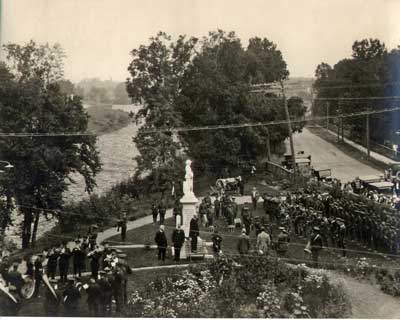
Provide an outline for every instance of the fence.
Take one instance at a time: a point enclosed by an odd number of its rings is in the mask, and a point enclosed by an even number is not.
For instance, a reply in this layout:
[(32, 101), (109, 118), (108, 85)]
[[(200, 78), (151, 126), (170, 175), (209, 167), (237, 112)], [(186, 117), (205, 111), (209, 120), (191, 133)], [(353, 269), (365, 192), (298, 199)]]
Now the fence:
[[(400, 160), (399, 153), (391, 148), (382, 144), (380, 144), (371, 140), (370, 141), (370, 150), (389, 158), (393, 160), (394, 161), (398, 161)], [(365, 139), (361, 139), (351, 134), (350, 128), (348, 126), (344, 126), (343, 130), (343, 134), (345, 138), (350, 140), (366, 148), (366, 143)], [(330, 123), (329, 126), (329, 130), (336, 133), (338, 132), (338, 125), (334, 123)], [(322, 125), (322, 127), (326, 128), (327, 127)]]
[(289, 170), (288, 170), (281, 166), (275, 163), (270, 161), (266, 161), (265, 166), (265, 170), (278, 176), (278, 177), (285, 178), (289, 180), (292, 179), (293, 175), (293, 172)]

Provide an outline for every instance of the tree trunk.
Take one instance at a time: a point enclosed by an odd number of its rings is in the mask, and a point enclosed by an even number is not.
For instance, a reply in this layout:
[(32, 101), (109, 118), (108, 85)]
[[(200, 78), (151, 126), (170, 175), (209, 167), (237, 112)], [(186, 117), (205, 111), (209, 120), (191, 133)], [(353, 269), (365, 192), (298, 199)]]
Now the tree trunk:
[(22, 249), (26, 249), (30, 247), (31, 232), (32, 222), (33, 217), (32, 212), (28, 209), (27, 208), (25, 213), (24, 211), (24, 218), (22, 230)]
[(35, 243), (36, 239), (38, 226), (40, 217), (40, 213), (38, 211), (35, 216), (33, 232), (32, 234), (31, 247), (33, 248), (35, 247)]

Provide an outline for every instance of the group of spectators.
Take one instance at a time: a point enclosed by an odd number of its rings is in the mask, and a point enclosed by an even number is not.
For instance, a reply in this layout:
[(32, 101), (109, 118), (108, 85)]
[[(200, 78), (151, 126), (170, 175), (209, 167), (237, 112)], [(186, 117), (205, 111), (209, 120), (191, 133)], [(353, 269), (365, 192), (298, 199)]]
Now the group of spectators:
[[(127, 299), (127, 275), (131, 273), (130, 267), (123, 258), (124, 254), (105, 243), (102, 247), (96, 241), (97, 235), (94, 231), (88, 236), (77, 238), (72, 246), (66, 242), (58, 246), (54, 246), (34, 256), (30, 255), (25, 257), (26, 265), (26, 273), (21, 273), (21, 261), (12, 261), (7, 254), (2, 256), (0, 264), (0, 285), (14, 297), (16, 301), (5, 300), (1, 310), (16, 316), (25, 299), (27, 283), (34, 284), (33, 297), (43, 297), (44, 308), (48, 316), (57, 316), (63, 310), (63, 316), (78, 316), (80, 304), (84, 292), (90, 316), (102, 316), (111, 315), (114, 309), (116, 314), (120, 313)], [(90, 265), (90, 277), (85, 277), (82, 273), (89, 270), (87, 265)], [(83, 284), (85, 279), (88, 284)], [(57, 267), (59, 272), (57, 277)]]

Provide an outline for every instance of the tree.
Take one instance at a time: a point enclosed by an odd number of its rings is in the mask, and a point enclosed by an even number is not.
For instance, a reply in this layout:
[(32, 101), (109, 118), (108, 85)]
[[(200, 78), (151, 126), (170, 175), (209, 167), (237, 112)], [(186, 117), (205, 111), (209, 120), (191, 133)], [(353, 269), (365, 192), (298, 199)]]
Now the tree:
[[(171, 37), (160, 31), (157, 36), (150, 39), (151, 43), (147, 46), (142, 45), (137, 49), (132, 50), (131, 54), (133, 58), (128, 68), (131, 76), (127, 81), (127, 91), (133, 103), (140, 103), (144, 105), (134, 116), (135, 122), (144, 124), (139, 128), (134, 140), (140, 153), (135, 159), (137, 163), (136, 175), (141, 175), (145, 173), (150, 173), (155, 177), (154, 182), (159, 186), (164, 186), (169, 183), (182, 179), (182, 171), (178, 170), (183, 167), (183, 161), (181, 156), (178, 152), (181, 147), (180, 143), (174, 135), (163, 132), (158, 132), (157, 129), (169, 127), (177, 127), (181, 124), (179, 115), (174, 108), (178, 96), (181, 90), (183, 74), (191, 60), (193, 52), (197, 39), (191, 38), (187, 40), (183, 35), (175, 42), (171, 41)], [(156, 132), (149, 131), (156, 130)]]
[[(250, 92), (251, 84), (257, 82), (271, 82), (284, 79), (288, 74), (285, 64), (275, 45), (266, 39), (253, 38), (250, 42), (249, 47), (246, 51), (234, 32), (226, 32), (218, 30), (202, 40), (201, 48), (186, 72), (180, 99), (177, 107), (186, 126), (199, 126), (263, 122), (271, 120), (284, 119), (283, 102), (274, 95), (254, 97)], [(188, 153), (195, 162), (199, 172), (209, 171), (218, 175), (223, 175), (221, 171), (225, 168), (233, 170), (240, 169), (242, 164), (252, 163), (266, 154), (266, 147), (267, 129), (263, 127), (249, 127), (238, 129), (234, 128), (212, 131), (201, 131), (180, 133), (180, 137), (188, 147)], [(286, 128), (277, 126), (270, 130), (273, 145), (281, 143), (288, 133)]]
[(247, 49), (248, 61), (248, 71), (251, 76), (251, 83), (268, 83), (286, 79), (289, 75), (286, 63), (283, 59), (281, 51), (277, 50), (277, 45), (265, 38), (263, 39), (256, 37), (250, 39)]
[[(52, 209), (60, 211), (58, 218), (62, 221), (63, 194), (67, 189), (69, 184), (74, 182), (68, 177), (71, 173), (78, 172), (84, 177), (87, 191), (91, 192), (95, 184), (94, 177), (100, 169), (98, 152), (95, 147), (96, 138), (92, 136), (80, 136), (30, 137), (0, 137), (0, 155), (14, 165), (14, 169), (8, 176), (8, 186), (17, 202), (24, 217), (22, 225), (22, 247), (27, 248), (34, 245), (40, 217), (46, 213), (40, 209)], [(27, 46), (11, 45), (5, 46), (9, 63), (14, 73), (3, 66), (0, 70), (0, 116), (3, 132), (49, 133), (66, 132), (86, 132), (88, 124), (88, 116), (82, 106), (80, 97), (71, 97), (64, 95), (58, 82), (62, 73), (62, 55), (56, 57), (50, 46), (41, 46), (30, 42)]]
[(68, 95), (72, 95), (75, 94), (75, 88), (74, 84), (70, 81), (65, 79), (62, 79), (57, 82), (60, 88), (61, 93), (68, 96)]
[(12, 71), (18, 81), (23, 82), (35, 79), (41, 79), (44, 85), (57, 81), (62, 79), (64, 73), (63, 68), (63, 59), (65, 58), (65, 54), (61, 46), (57, 43), (52, 46), (48, 44), (38, 45), (32, 40), (24, 46), (11, 43), (3, 46), (7, 53), (7, 60)]
[[(370, 97), (377, 97), (394, 96), (398, 87), (388, 86), (387, 83), (395, 81), (399, 77), (390, 71), (396, 66), (390, 61), (394, 57), (388, 53), (384, 44), (377, 39), (364, 39), (359, 41), (355, 41), (352, 47), (352, 59), (345, 58), (341, 60), (331, 68), (327, 65), (323, 63), (318, 66), (316, 72), (316, 79), (314, 86), (317, 92), (317, 98), (336, 98), (333, 100), (329, 101), (331, 115), (337, 113), (349, 113), (362, 111), (367, 109), (376, 110), (390, 107), (397, 102), (390, 99), (367, 99)], [(395, 112), (395, 115), (386, 113), (370, 117), (370, 126), (375, 129), (371, 133), (371, 138), (381, 143), (389, 137), (394, 124), (393, 119), (398, 117)], [(362, 143), (365, 138), (366, 124), (364, 117), (352, 118), (344, 119), (344, 124), (350, 130), (352, 137)], [(312, 108), (315, 115), (325, 115), (327, 101), (317, 101)], [(352, 100), (339, 100), (342, 98), (355, 98)]]
[(119, 104), (123, 105), (131, 103), (126, 89), (126, 84), (124, 83), (120, 83), (118, 84), (117, 84), (114, 90), (114, 104)]
[[(237, 129), (233, 128), (209, 131), (179, 131), (177, 135), (159, 130), (171, 127), (186, 127), (257, 122), (280, 119), (284, 119), (283, 101), (274, 96), (269, 99), (255, 97), (250, 93), (251, 83), (284, 80), (288, 75), (286, 65), (275, 45), (266, 39), (255, 38), (251, 40), (248, 50), (244, 48), (234, 32), (226, 32), (218, 30), (201, 39), (179, 37), (175, 43), (164, 33), (159, 33), (148, 46), (142, 46), (132, 51), (133, 59), (128, 69), (132, 75), (127, 84), (127, 90), (134, 103), (143, 103), (143, 107), (135, 116), (136, 121), (143, 123), (134, 140), (140, 152), (137, 160), (139, 172), (161, 173), (166, 163), (177, 168), (182, 168), (182, 151), (194, 161), (193, 166), (196, 173), (207, 171), (217, 174), (225, 167), (236, 169), (244, 163), (253, 161), (266, 152), (266, 128), (260, 127)], [(270, 134), (275, 144), (280, 144), (288, 134), (286, 126), (277, 126)]]

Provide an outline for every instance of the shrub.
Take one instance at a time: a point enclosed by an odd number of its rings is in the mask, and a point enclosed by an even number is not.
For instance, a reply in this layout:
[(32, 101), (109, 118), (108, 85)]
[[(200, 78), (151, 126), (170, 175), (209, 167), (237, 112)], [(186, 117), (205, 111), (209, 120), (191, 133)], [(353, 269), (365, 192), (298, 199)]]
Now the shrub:
[(258, 309), (262, 311), (263, 317), (268, 318), (278, 318), (282, 317), (281, 304), (281, 299), (276, 287), (270, 280), (263, 286), (264, 290), (257, 296), (256, 303)]

